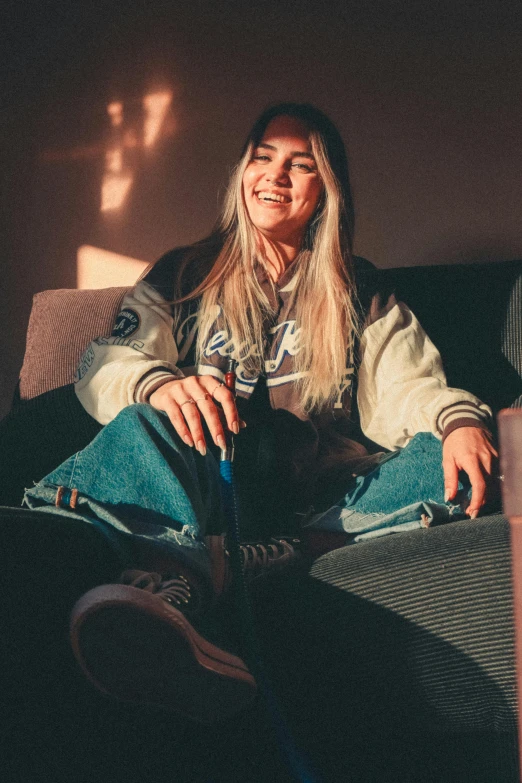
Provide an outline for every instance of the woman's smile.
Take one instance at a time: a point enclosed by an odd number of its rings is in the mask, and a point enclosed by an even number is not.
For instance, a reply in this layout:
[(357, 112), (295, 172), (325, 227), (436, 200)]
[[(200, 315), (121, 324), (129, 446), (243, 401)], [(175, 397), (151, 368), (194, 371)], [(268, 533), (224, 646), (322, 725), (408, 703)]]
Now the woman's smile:
[(283, 194), (271, 192), (271, 191), (264, 190), (256, 193), (258, 200), (268, 205), (281, 204), (287, 204), (291, 202), (291, 198)]

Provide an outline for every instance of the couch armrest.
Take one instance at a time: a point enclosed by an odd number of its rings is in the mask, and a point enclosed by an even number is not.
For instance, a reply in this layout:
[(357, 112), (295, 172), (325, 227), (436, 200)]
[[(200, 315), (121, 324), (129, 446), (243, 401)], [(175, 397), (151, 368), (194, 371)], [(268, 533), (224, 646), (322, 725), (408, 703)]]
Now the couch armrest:
[(72, 383), (81, 355), (90, 341), (100, 335), (110, 334), (122, 300), (129, 288), (117, 287), (95, 290), (60, 289), (44, 291), (35, 295), (29, 321), (24, 359), (20, 375), (19, 394), (21, 400), (27, 400), (54, 389)]

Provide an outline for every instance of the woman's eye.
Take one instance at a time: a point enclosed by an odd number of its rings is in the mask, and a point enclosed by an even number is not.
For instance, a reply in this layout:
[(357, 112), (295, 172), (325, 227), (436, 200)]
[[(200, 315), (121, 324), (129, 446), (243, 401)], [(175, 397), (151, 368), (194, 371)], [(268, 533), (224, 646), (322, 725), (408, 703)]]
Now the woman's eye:
[(313, 170), (311, 167), (305, 164), (301, 163), (294, 163), (293, 166), (308, 172), (312, 172)]
[(253, 159), (257, 161), (262, 161), (262, 162), (270, 160), (269, 156), (265, 155), (255, 155)]

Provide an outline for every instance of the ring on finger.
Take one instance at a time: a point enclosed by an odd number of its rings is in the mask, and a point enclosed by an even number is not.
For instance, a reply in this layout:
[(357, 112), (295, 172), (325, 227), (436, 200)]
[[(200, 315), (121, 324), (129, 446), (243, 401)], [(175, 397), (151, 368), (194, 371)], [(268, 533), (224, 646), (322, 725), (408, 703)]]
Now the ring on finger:
[(210, 395), (207, 393), (205, 393), (204, 396), (198, 398), (194, 398), (194, 402), (197, 403), (200, 401), (205, 401), (210, 398)]
[(184, 401), (185, 402), (180, 403), (180, 409), (184, 405), (189, 403), (190, 404), (196, 404), (195, 400), (191, 398), (188, 399)]
[(225, 385), (221, 382), (218, 382), (214, 388), (210, 396), (214, 399), (215, 399), (215, 394), (218, 389)]

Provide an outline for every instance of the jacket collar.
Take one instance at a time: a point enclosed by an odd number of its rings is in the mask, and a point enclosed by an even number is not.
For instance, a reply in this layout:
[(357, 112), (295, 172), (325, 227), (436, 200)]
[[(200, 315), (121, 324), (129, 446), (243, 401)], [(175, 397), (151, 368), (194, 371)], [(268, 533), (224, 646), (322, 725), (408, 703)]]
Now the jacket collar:
[(267, 293), (273, 291), (277, 293), (285, 293), (293, 290), (296, 282), (296, 272), (300, 259), (299, 254), (288, 267), (277, 281), (273, 282), (268, 274), (264, 265), (259, 261), (256, 266), (256, 276), (259, 283), (263, 290)]

